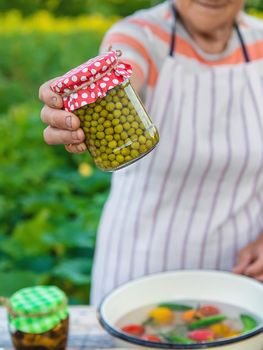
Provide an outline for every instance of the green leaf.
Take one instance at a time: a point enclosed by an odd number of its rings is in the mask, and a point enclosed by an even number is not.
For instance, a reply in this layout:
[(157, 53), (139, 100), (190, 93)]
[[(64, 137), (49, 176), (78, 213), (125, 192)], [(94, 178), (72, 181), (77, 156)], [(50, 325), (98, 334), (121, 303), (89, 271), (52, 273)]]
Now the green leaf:
[(40, 284), (43, 276), (32, 272), (30, 271), (26, 271), (22, 270), (24, 271), (9, 271), (8, 273), (4, 272), (0, 272), (0, 295), (7, 297), (12, 296), (10, 295), (14, 293), (18, 290), (22, 288), (28, 287)]
[(84, 285), (86, 285), (90, 283), (90, 277), (89, 277), (91, 270), (91, 265), (87, 259), (83, 258), (77, 258), (73, 259), (69, 259), (62, 262), (57, 266), (54, 269), (52, 275), (58, 278), (64, 279), (79, 286)]
[(190, 339), (189, 338), (177, 335), (175, 331), (170, 332), (165, 333), (163, 332), (159, 334), (163, 337), (163, 338), (171, 343), (176, 344), (193, 344), (194, 342)]
[(6, 252), (13, 256), (17, 255), (35, 255), (48, 252), (49, 248), (48, 246), (44, 244), (43, 236), (45, 233), (45, 231), (50, 229), (49, 218), (49, 210), (42, 210), (34, 217), (25, 221), (18, 223), (13, 231), (12, 236), (8, 243), (2, 248)]
[(201, 319), (192, 323), (187, 327), (191, 330), (193, 330), (203, 328), (205, 328), (209, 326), (223, 321), (227, 318), (225, 315), (220, 314), (218, 315), (212, 316)]
[(181, 304), (173, 303), (162, 303), (157, 306), (161, 307), (165, 307), (175, 311), (185, 311), (192, 310), (193, 308), (193, 307)]
[(252, 330), (257, 327), (258, 323), (252, 316), (244, 314), (241, 314), (240, 317), (241, 321), (243, 325), (243, 328), (242, 333), (246, 333)]

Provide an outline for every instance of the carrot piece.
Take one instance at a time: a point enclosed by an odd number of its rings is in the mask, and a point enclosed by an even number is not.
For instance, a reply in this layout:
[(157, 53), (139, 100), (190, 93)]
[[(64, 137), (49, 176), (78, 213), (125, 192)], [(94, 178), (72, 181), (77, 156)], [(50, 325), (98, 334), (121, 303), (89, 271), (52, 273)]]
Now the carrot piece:
[(185, 311), (181, 316), (181, 319), (186, 322), (188, 323), (192, 321), (196, 318), (196, 312), (197, 314), (196, 310), (192, 309), (192, 310)]

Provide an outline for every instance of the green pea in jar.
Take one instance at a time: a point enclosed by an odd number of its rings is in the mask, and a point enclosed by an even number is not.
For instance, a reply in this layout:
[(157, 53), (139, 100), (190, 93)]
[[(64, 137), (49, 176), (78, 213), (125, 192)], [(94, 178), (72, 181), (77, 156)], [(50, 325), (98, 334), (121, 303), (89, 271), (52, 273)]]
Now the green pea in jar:
[(158, 132), (147, 113), (139, 97), (135, 92), (129, 80), (132, 72), (131, 66), (123, 62), (119, 62), (120, 51), (109, 51), (107, 54), (99, 56), (70, 71), (51, 84), (51, 90), (62, 95), (64, 103), (64, 109), (75, 113), (79, 118), (86, 137), (85, 142), (89, 151), (98, 167), (104, 171), (114, 171), (122, 168), (138, 160), (153, 150), (159, 141), (159, 137)]
[(9, 330), (15, 350), (65, 350), (67, 342), (69, 323), (69, 317), (66, 294), (58, 288), (54, 286), (36, 286), (22, 289), (17, 292), (5, 303), (8, 309), (8, 314)]

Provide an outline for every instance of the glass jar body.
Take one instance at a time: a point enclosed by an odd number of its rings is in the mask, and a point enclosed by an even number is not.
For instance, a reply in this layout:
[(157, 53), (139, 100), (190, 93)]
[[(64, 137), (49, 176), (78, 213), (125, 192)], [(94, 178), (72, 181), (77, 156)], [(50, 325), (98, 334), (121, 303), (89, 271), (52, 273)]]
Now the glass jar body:
[(154, 149), (159, 140), (158, 132), (147, 113), (140, 99), (132, 87), (129, 81), (125, 81), (124, 83), (108, 91), (107, 95), (93, 103), (73, 111), (79, 118), (86, 137), (85, 141), (88, 149), (92, 156), (97, 166), (104, 171), (114, 171), (122, 168), (132, 163), (141, 158)]
[(52, 329), (46, 332), (39, 334), (25, 333), (17, 330), (15, 331), (10, 330), (12, 341), (15, 349), (18, 350), (65, 350), (67, 342), (68, 335), (69, 321), (69, 316), (66, 319), (62, 321)]

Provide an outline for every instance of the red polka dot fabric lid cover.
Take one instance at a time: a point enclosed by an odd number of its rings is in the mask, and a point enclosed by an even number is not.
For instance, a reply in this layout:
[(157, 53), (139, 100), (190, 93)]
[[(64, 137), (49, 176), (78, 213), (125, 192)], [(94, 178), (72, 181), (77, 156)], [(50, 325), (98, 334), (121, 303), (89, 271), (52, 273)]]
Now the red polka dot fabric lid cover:
[(51, 86), (51, 90), (63, 96), (64, 109), (68, 111), (73, 111), (81, 107), (94, 102), (99, 98), (106, 96), (107, 91), (122, 83), (132, 75), (132, 68), (129, 64), (119, 61), (119, 52), (111, 50), (105, 54), (96, 57), (71, 70), (58, 79), (52, 82)]

